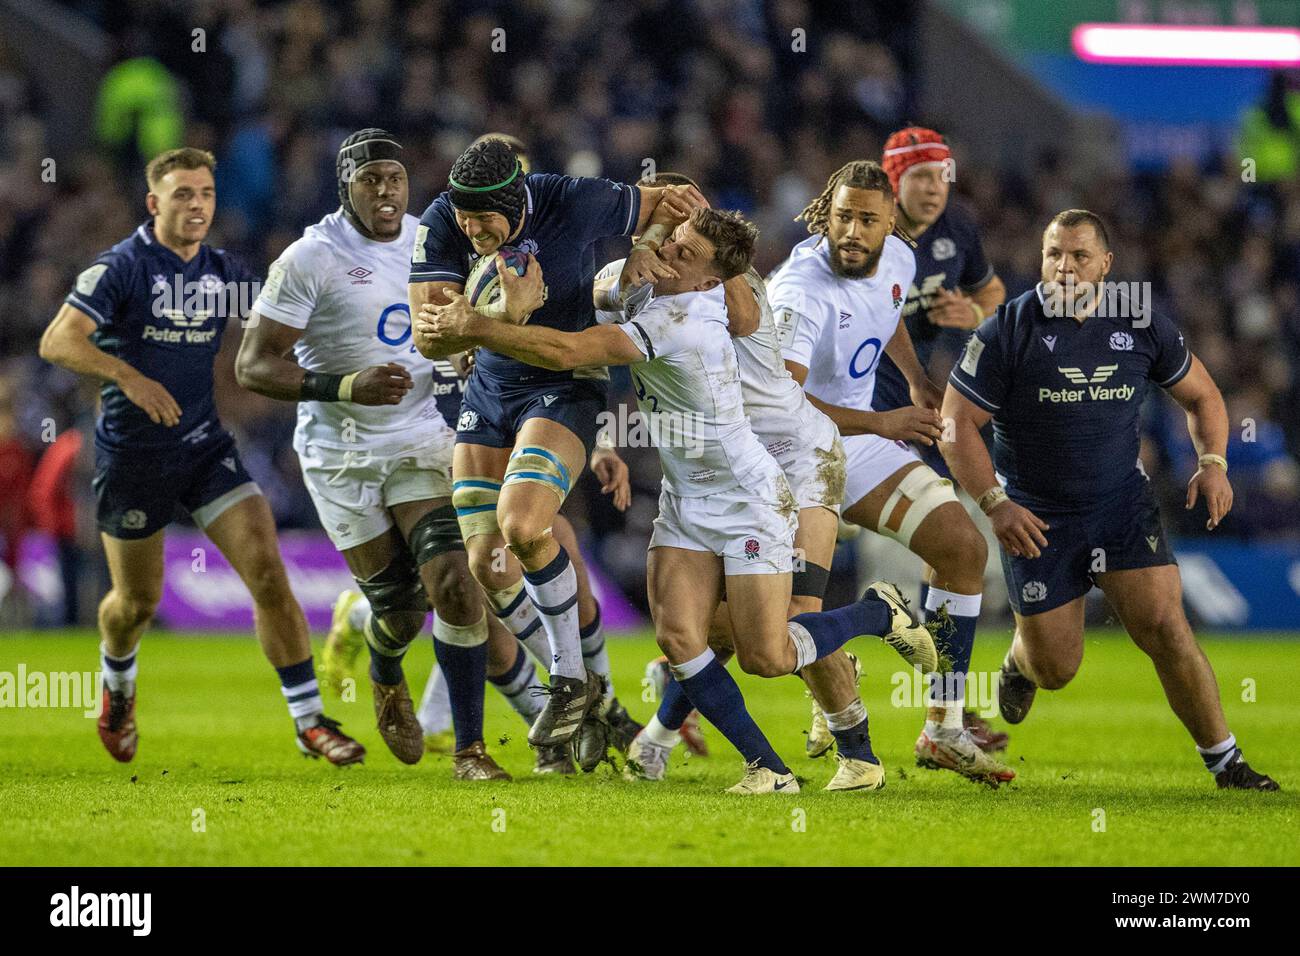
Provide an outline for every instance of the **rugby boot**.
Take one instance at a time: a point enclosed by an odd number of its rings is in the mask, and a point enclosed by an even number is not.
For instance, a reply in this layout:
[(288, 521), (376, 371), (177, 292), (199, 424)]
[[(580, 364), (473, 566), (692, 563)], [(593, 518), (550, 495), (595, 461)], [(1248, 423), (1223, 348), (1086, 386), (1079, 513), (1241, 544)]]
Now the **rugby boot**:
[(922, 673), (937, 672), (939, 663), (938, 652), (931, 633), (909, 608), (908, 602), (895, 585), (878, 580), (868, 588), (863, 597), (876, 597), (889, 605), (891, 612), (891, 630), (881, 639), (892, 648), (910, 665)]
[(1009, 742), (1009, 735), (992, 727), (978, 714), (972, 710), (966, 708), (963, 712), (963, 726), (970, 734), (972, 739), (980, 749), (988, 753), (1005, 751)]
[(334, 603), (331, 626), (326, 638), (320, 661), (320, 675), (325, 686), (336, 694), (341, 694), (344, 680), (349, 677), (355, 678), (355, 663), (365, 643), (364, 635), (360, 629), (353, 627), (349, 619), (351, 608), (364, 596), (356, 590), (343, 590)]
[(408, 764), (418, 763), (424, 752), (423, 732), (416, 717), (404, 676), (398, 684), (388, 685), (371, 680), (377, 726), (381, 736), (392, 753), (402, 762)]
[(624, 778), (632, 780), (658, 781), (664, 779), (672, 749), (649, 741), (643, 733), (639, 733), (632, 741), (627, 752), (627, 760), (623, 772)]
[(453, 753), (453, 775), (455, 780), (488, 781), (498, 780), (505, 781), (512, 781), (511, 775), (497, 764), (487, 752), (482, 741), (476, 741), (467, 747)]
[(882, 764), (836, 754), (838, 764), (837, 771), (824, 790), (829, 791), (877, 790), (885, 788), (885, 772)]
[(570, 753), (570, 746), (562, 744), (544, 746), (536, 748), (536, 754), (534, 774), (548, 774), (571, 775), (576, 772)]
[(1270, 791), (1277, 791), (1281, 789), (1279, 784), (1266, 775), (1254, 771), (1245, 761), (1240, 750), (1236, 750), (1227, 767), (1214, 776), (1219, 789)]
[(1000, 672), (998, 686), (998, 700), (1000, 715), (1008, 724), (1018, 724), (1025, 718), (1033, 702), (1037, 686), (1017, 669), (1011, 649), (1009, 648)]
[(780, 774), (768, 768), (749, 764), (741, 781), (726, 790), (729, 794), (754, 795), (775, 793), (795, 794), (800, 792), (799, 784), (793, 773)]
[(932, 733), (923, 731), (915, 745), (916, 760), (917, 766), (928, 769), (949, 769), (974, 781), (985, 783), (994, 788), (1015, 778), (1015, 772), (987, 754), (976, 745), (968, 731), (942, 728)]
[(122, 691), (111, 691), (105, 687), (102, 695), (101, 710), (97, 723), (98, 734), (104, 747), (114, 759), (120, 762), (130, 762), (135, 755), (138, 742), (138, 733), (135, 718), (135, 692), (128, 697)]
[(533, 747), (560, 744), (567, 744), (574, 738), (588, 713), (600, 702), (603, 696), (604, 679), (599, 675), (587, 669), (585, 678), (571, 678), (560, 675), (551, 675), (547, 703), (530, 728), (528, 740)]
[(360, 743), (343, 733), (339, 723), (321, 714), (315, 725), (299, 732), (297, 736), (297, 746), (304, 755), (314, 759), (324, 757), (334, 766), (343, 766), (362, 762), (366, 753), (365, 749)]

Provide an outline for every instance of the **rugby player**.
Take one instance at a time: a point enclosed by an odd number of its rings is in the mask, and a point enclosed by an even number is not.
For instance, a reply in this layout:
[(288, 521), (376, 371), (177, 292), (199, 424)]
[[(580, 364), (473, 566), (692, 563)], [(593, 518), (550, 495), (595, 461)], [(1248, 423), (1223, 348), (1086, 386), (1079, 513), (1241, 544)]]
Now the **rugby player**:
[[(494, 607), (513, 628), (520, 622), (508, 612), (522, 604), (525, 591), (540, 613), (550, 647), (550, 687), (545, 706), (529, 731), (533, 747), (568, 743), (603, 695), (604, 679), (584, 664), (578, 621), (576, 573), (568, 556), (550, 533), (554, 517), (587, 462), (595, 443), (598, 413), (604, 409), (607, 375), (604, 369), (546, 370), (487, 349), (479, 352), (462, 400), (454, 459), (453, 500), (469, 553), (470, 568)], [(535, 258), (550, 278), (544, 302), (527, 311), (511, 298), (518, 285), (503, 275), (501, 300), (480, 307), (507, 320), (576, 331), (594, 324), (591, 286), (595, 269), (593, 243), (602, 238), (643, 233), (642, 246), (629, 256), (629, 269), (640, 282), (663, 274), (653, 249), (662, 242), (663, 224), (650, 225), (655, 211), (687, 210), (685, 187), (636, 187), (600, 179), (524, 172), (512, 147), (500, 139), (487, 139), (470, 146), (452, 167), (449, 188), (426, 209), (418, 229), (411, 261), (409, 300), (414, 314), (426, 303), (439, 304), (463, 288), (472, 257), (490, 255), (509, 242)], [(415, 346), (428, 358), (445, 357), (417, 328)]]
[[(892, 184), (879, 163), (854, 160), (834, 173), (823, 192), (800, 214), (812, 236), (797, 245), (768, 282), (768, 293), (780, 332), (786, 365), (811, 399), (839, 427), (847, 457), (844, 520), (893, 538), (923, 559), (932, 569), (925, 609), (927, 622), (942, 620), (942, 650), (952, 663), (931, 692), (925, 724), (914, 749), (922, 766), (942, 767), (993, 785), (1014, 779), (1014, 772), (981, 750), (963, 724), (964, 684), (981, 603), (987, 545), (947, 481), (922, 462), (906, 443), (932, 444), (941, 434), (941, 393), (917, 362), (901, 312), (917, 267), (909, 244), (893, 232), (896, 220)], [(887, 352), (908, 379), (913, 404), (885, 412), (871, 410), (875, 368)]]
[[(599, 603), (595, 598), (572, 525), (563, 514), (557, 514), (551, 531), (573, 564), (577, 582), (579, 635), (584, 662), (592, 671), (605, 677), (605, 697), (584, 721), (575, 750), (583, 770), (594, 770), (611, 744), (623, 754), (641, 727), (617, 699), (609, 667)], [(545, 692), (530, 662), (498, 620), (490, 621), (487, 678), (531, 727), (542, 708)], [(425, 736), (426, 750), (444, 752), (452, 718), (446, 680), (435, 662), (416, 714)], [(439, 360), (432, 361), (434, 395), (441, 414), (453, 430), (458, 420), (465, 380), (461, 373), (472, 362)], [(614, 496), (615, 506), (623, 511), (631, 501), (627, 466), (613, 449), (598, 442), (588, 464), (606, 492)], [(525, 601), (509, 617), (519, 614), (528, 619), (518, 621), (520, 642), (538, 663), (549, 669), (550, 647), (532, 601)], [(537, 749), (535, 773), (573, 773), (574, 765), (564, 745), (545, 745)], [(513, 148), (524, 173), (532, 172), (530, 159), (524, 143), (510, 134), (492, 132), (481, 135), (474, 144), (497, 138)], [(330, 635), (345, 646), (352, 645), (356, 610), (337, 616)]]
[(454, 777), (467, 780), (510, 779), (485, 750), (482, 731), (488, 631), (484, 602), (470, 574), (450, 495), (453, 433), (439, 413), (425, 362), (412, 348), (405, 280), (417, 219), (407, 214), (408, 181), (400, 144), (384, 129), (367, 128), (347, 136), (335, 156), (340, 207), (310, 228), (272, 264), (238, 355), (236, 373), (239, 384), (267, 397), (299, 402), (294, 442), (305, 482), (327, 534), (344, 557), (369, 606), (361, 629), (369, 652), (374, 707), (380, 735), (402, 763), (416, 764), (424, 752), (422, 731), (415, 716), (401, 661), (422, 627), (431, 601), (436, 613), (432, 630), (436, 655), (447, 675), (455, 725)]
[[(760, 275), (752, 268), (723, 282), (729, 331), (733, 337), (745, 412), (755, 435), (781, 467), (799, 507), (794, 545), (799, 558), (792, 574), (792, 596), (787, 616), (820, 610), (835, 546), (838, 511), (844, 484), (844, 454), (835, 425), (810, 404), (783, 364), (774, 322)], [(866, 712), (857, 690), (856, 660), (841, 650), (804, 668), (800, 673), (818, 699), (826, 703), (835, 742), (839, 741), (838, 770), (826, 790), (878, 789), (884, 785), (883, 771), (865, 736)], [(657, 713), (629, 748), (627, 772), (644, 780), (663, 779), (671, 751), (683, 738), (683, 726), (694, 711), (679, 684), (665, 680)], [(624, 262), (619, 259), (598, 272), (594, 290), (600, 322), (625, 321), (626, 311), (617, 286)], [(723, 663), (731, 656), (734, 645), (725, 601), (717, 610), (710, 628), (710, 646)], [(673, 173), (658, 173), (653, 182), (696, 185), (687, 177)], [(937, 659), (917, 663), (923, 671), (934, 670)], [(654, 291), (650, 285), (632, 297)]]
[[(543, 368), (561, 369), (616, 364), (631, 365), (641, 413), (658, 421), (650, 430), (660, 452), (664, 481), (648, 564), (648, 589), (657, 638), (689, 700), (745, 756), (746, 774), (731, 793), (798, 792), (798, 782), (747, 712), (738, 687), (707, 644), (708, 626), (725, 587), (740, 665), (745, 672), (771, 677), (794, 673), (860, 635), (873, 634), (920, 646), (934, 643), (891, 586), (877, 583), (857, 603), (829, 612), (802, 613), (787, 623), (796, 503), (780, 467), (754, 435), (745, 416), (735, 349), (728, 334), (723, 282), (749, 270), (757, 230), (737, 214), (697, 207), (661, 251), (665, 277), (653, 280), (654, 298), (630, 310), (627, 323), (591, 327), (576, 333), (491, 319), (471, 309), (462, 295), (452, 293), (450, 305), (425, 309), (415, 321), (443, 350), (479, 345)], [(508, 279), (530, 304), (540, 298), (541, 270), (531, 259), (526, 276)], [(628, 259), (619, 284), (628, 289), (644, 284)], [(869, 748), (865, 718), (859, 730)]]
[[(975, 333), (949, 380), (942, 411), (956, 423), (950, 439), (940, 445), (954, 476), (988, 514), (1003, 550), (1003, 566), (1017, 627), (998, 682), (1001, 714), (1011, 724), (1024, 720), (1038, 688), (1060, 689), (1075, 676), (1083, 656), (1085, 596), (1094, 584), (1100, 587), (1134, 642), (1151, 658), (1171, 707), (1188, 730), (1205, 765), (1221, 789), (1278, 790), (1277, 782), (1251, 769), (1227, 726), (1214, 674), (1184, 615), (1180, 577), (1149, 483), (1138, 461), (1140, 408), (1153, 382), (1183, 407), (1199, 459), (1185, 499), (1188, 510), (1203, 498), (1208, 511), (1207, 530), (1215, 529), (1233, 505), (1225, 455), (1229, 424), (1222, 396), (1171, 320), (1145, 309), (1106, 278), (1115, 262), (1105, 225), (1093, 212), (1074, 208), (1055, 215), (1043, 233), (1041, 284), (998, 309)], [(978, 431), (992, 419), (995, 439), (992, 461)]]
[[(985, 256), (978, 228), (962, 206), (949, 200), (956, 169), (950, 148), (938, 132), (922, 127), (909, 127), (893, 133), (884, 144), (882, 163), (896, 194), (897, 230), (912, 240), (917, 273), (906, 294), (902, 315), (919, 362), (933, 382), (944, 382), (969, 333), (1005, 300), (1005, 287)], [(872, 409), (885, 412), (912, 404), (907, 381), (887, 353), (877, 367)], [(963, 707), (963, 722), (980, 748), (990, 751), (1006, 749), (1008, 734), (993, 729), (971, 709)], [(921, 460), (943, 478), (951, 477), (936, 446), (916, 445)], [(928, 597), (928, 567), (920, 586), (920, 602), (924, 607)], [(809, 737), (813, 741), (819, 723), (814, 702), (814, 724)], [(968, 498), (959, 498), (970, 513), (975, 504)], [(944, 634), (939, 634), (939, 643), (944, 650)], [(943, 686), (933, 688), (942, 698)]]
[(131, 761), (139, 745), (135, 713), (139, 642), (160, 601), (164, 580), (164, 530), (182, 506), (235, 569), (253, 597), (256, 633), (266, 656), (277, 671), (303, 753), (341, 765), (362, 761), (366, 750), (323, 713), (305, 617), (289, 586), (278, 548), (271, 509), (243, 465), (233, 441), (216, 416), (212, 370), (230, 312), (243, 319), (240, 289), (256, 287), (256, 276), (227, 253), (204, 244), (216, 209), (213, 156), (204, 149), (182, 148), (163, 152), (148, 162), (146, 203), (151, 219), (85, 269), (40, 341), (41, 358), (103, 382), (95, 440), (97, 519), (112, 582), (98, 609), (105, 700), (97, 726), (102, 743), (117, 761)]

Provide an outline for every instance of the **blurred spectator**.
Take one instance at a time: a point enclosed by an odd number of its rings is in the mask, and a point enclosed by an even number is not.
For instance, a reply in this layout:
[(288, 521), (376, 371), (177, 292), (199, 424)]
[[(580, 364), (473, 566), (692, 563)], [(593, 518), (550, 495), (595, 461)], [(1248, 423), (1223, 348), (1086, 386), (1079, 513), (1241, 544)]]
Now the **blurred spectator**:
[(1238, 145), (1240, 156), (1254, 160), (1255, 174), (1259, 182), (1270, 183), (1295, 179), (1300, 173), (1300, 90), (1291, 85), (1287, 72), (1279, 70), (1271, 74), (1265, 101), (1247, 112), (1243, 119)]

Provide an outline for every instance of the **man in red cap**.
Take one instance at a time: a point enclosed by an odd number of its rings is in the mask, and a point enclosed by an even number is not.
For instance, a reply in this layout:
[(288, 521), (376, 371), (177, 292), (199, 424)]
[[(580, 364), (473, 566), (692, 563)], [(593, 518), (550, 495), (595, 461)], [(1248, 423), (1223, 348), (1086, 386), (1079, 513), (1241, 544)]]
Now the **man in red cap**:
[[(886, 142), (881, 162), (896, 192), (897, 229), (913, 240), (917, 274), (907, 293), (903, 316), (919, 360), (934, 381), (944, 381), (971, 332), (1005, 300), (1005, 287), (986, 258), (978, 229), (962, 205), (948, 202), (957, 169), (950, 149), (940, 132), (912, 125), (893, 133)], [(911, 404), (906, 379), (887, 354), (881, 361), (872, 406), (876, 411), (886, 411)], [(965, 711), (965, 721), (977, 742), (988, 751), (1005, 749), (1007, 734), (989, 728), (973, 711)], [(950, 474), (936, 446), (916, 446), (924, 462), (945, 478)], [(920, 597), (923, 606), (927, 601), (929, 588), (923, 575)]]

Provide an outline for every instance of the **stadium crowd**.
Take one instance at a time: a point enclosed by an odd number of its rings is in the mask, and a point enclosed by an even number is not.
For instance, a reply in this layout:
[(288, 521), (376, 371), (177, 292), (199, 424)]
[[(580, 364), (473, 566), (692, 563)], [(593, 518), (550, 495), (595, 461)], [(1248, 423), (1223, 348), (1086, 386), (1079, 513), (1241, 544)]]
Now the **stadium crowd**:
[[(36, 357), (36, 343), (81, 268), (143, 220), (143, 164), (152, 151), (185, 143), (217, 154), (218, 212), (211, 238), (262, 271), (303, 229), (336, 206), (334, 158), (338, 142), (354, 127), (384, 126), (404, 138), (415, 215), (443, 188), (451, 163), (472, 138), (488, 129), (510, 132), (531, 145), (534, 168), (634, 181), (654, 167), (691, 174), (715, 205), (740, 209), (761, 227), (759, 269), (768, 272), (806, 232), (793, 218), (842, 162), (878, 157), (888, 132), (912, 120), (943, 128), (943, 117), (915, 115), (913, 4), (851, 5), (852, 15), (826, 19), (806, 0), (702, 0), (613, 5), (592, 2), (464, 3), (391, 0), (110, 4), (84, 1), (66, 4), (93, 18), (112, 37), (114, 56), (95, 105), (94, 136), (77, 155), (60, 156), (50, 182), (44, 98), (0, 36), (0, 470), (0, 559), (11, 567), (22, 535), (36, 527), (59, 541), (72, 577), (96, 550), (89, 480), (95, 390)], [(1116, 278), (1152, 282), (1156, 307), (1175, 318), (1225, 394), (1234, 431), (1229, 451), (1237, 504), (1218, 536), (1300, 538), (1300, 180), (1244, 183), (1235, 155), (1209, 168), (1178, 164), (1163, 174), (1080, 180), (1064, 150), (1003, 171), (961, 163), (955, 189), (982, 227), (987, 253), (1013, 298), (1037, 281), (1040, 230), (1054, 212), (1071, 207), (1091, 208), (1109, 221), (1117, 257)], [(232, 370), (235, 341), (228, 341), (217, 392), (223, 416), (283, 527), (316, 526), (291, 446), (293, 408), (237, 388)], [(634, 601), (644, 600), (645, 547), (657, 499), (658, 467), (653, 449), (630, 449), (635, 501), (627, 514), (616, 513), (589, 478), (568, 510), (596, 556)], [(1180, 507), (1196, 457), (1175, 404), (1156, 397), (1146, 415), (1145, 466), (1157, 484), (1173, 535), (1205, 533)], [(203, 29), (203, 53), (193, 52), (195, 28)]]

